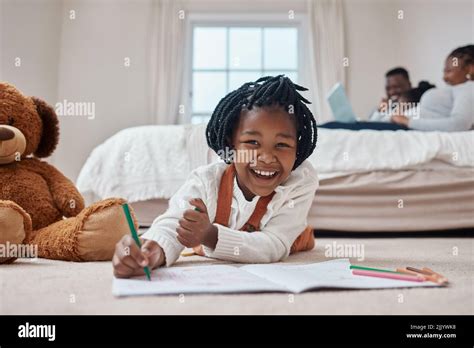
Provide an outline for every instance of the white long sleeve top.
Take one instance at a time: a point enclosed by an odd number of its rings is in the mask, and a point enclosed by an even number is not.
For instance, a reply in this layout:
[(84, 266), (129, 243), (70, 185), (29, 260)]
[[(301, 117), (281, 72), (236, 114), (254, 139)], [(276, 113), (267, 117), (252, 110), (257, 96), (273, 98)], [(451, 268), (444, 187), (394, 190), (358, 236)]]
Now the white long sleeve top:
[[(267, 263), (280, 261), (289, 255), (292, 244), (307, 226), (307, 217), (318, 186), (318, 179), (316, 171), (309, 161), (304, 161), (299, 167), (292, 171), (288, 178), (275, 189), (275, 194), (267, 207), (267, 211), (262, 218), (259, 231), (251, 232), (238, 231), (247, 221), (253, 213), (260, 196), (256, 196), (248, 202), (234, 177), (232, 204), (228, 227), (214, 223), (218, 230), (218, 239), (215, 249), (203, 247), (206, 256), (235, 262), (248, 263)], [(167, 267), (172, 265), (179, 257), (184, 247), (177, 239), (176, 229), (185, 210), (191, 208), (188, 202), (190, 198), (201, 198), (206, 205), (211, 224), (216, 217), (218, 191), (221, 177), (228, 165), (223, 162), (217, 162), (193, 170), (184, 185), (171, 197), (167, 211), (162, 215), (156, 218), (148, 231), (143, 234), (141, 238), (155, 240), (162, 248), (165, 254)]]
[(466, 131), (472, 129), (474, 122), (474, 81), (469, 81), (453, 86), (449, 86), (442, 88), (433, 88), (424, 93), (420, 101), (420, 117), (416, 119), (412, 118), (409, 121), (409, 128), (427, 131)]

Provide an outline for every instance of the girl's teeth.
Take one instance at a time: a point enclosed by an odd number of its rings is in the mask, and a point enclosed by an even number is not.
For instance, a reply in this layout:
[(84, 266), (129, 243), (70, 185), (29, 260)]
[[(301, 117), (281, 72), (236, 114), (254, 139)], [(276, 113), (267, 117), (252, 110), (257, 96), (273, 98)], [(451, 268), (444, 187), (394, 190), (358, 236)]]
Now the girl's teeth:
[(254, 172), (260, 175), (267, 176), (272, 176), (277, 172), (272, 172), (264, 171), (254, 170)]

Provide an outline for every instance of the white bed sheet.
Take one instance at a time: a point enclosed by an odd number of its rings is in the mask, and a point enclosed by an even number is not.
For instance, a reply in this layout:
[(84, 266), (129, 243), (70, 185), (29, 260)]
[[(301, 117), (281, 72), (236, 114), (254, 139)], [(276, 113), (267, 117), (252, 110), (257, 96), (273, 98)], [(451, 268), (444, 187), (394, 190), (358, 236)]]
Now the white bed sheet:
[[(185, 181), (190, 172), (198, 166), (220, 160), (214, 152), (208, 148), (205, 137), (205, 125), (171, 125), (169, 126), (146, 126), (126, 129), (116, 134), (94, 149), (84, 165), (77, 180), (78, 187), (88, 203), (109, 197), (123, 197), (133, 203), (153, 199), (169, 199)], [(395, 171), (420, 168), (433, 165), (443, 165), (454, 168), (474, 168), (474, 131), (454, 133), (406, 131), (356, 131), (323, 129), (319, 128), (318, 133), (318, 143), (315, 151), (308, 159), (315, 167), (321, 179), (382, 170)]]

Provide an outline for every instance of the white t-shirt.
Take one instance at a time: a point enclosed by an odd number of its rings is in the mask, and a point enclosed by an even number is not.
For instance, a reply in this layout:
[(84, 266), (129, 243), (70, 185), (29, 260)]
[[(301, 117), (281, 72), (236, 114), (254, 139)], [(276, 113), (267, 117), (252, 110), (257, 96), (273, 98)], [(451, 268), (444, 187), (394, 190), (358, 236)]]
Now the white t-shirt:
[[(218, 230), (218, 240), (215, 249), (203, 248), (206, 256), (235, 262), (250, 263), (267, 263), (280, 261), (288, 256), (293, 243), (307, 226), (307, 217), (318, 186), (318, 179), (316, 171), (309, 161), (304, 161), (299, 167), (292, 171), (289, 177), (275, 189), (275, 193), (267, 207), (267, 211), (262, 218), (259, 232), (248, 232), (238, 231), (248, 220), (253, 212), (260, 196), (256, 196), (250, 201), (246, 200), (235, 179), (234, 180), (229, 227), (214, 223)], [(200, 167), (191, 172), (186, 182), (170, 199), (168, 210), (162, 215), (156, 218), (151, 227), (142, 237), (156, 241), (163, 248), (166, 258), (166, 265), (170, 266), (177, 260), (184, 247), (177, 239), (176, 229), (185, 210), (192, 208), (187, 202), (192, 198), (201, 198), (207, 207), (209, 218), (212, 223), (216, 215), (218, 191), (221, 177), (228, 165), (221, 161)]]

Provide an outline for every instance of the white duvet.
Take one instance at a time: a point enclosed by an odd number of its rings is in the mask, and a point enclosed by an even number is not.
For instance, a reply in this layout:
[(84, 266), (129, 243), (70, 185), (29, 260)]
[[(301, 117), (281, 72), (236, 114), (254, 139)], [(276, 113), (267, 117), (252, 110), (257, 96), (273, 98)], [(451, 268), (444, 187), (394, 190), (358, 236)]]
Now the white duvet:
[[(184, 182), (192, 169), (220, 159), (207, 146), (205, 135), (205, 125), (171, 125), (167, 126), (146, 126), (126, 129), (116, 134), (94, 149), (84, 165), (78, 178), (77, 186), (88, 202), (115, 196), (123, 197), (133, 202), (159, 198), (170, 198)], [(447, 167), (474, 167), (474, 131), (456, 133), (405, 131), (356, 131), (323, 129), (319, 128), (316, 149), (309, 159), (317, 170), (321, 178), (374, 171), (422, 168), (431, 162), (444, 162)]]

